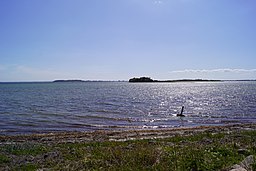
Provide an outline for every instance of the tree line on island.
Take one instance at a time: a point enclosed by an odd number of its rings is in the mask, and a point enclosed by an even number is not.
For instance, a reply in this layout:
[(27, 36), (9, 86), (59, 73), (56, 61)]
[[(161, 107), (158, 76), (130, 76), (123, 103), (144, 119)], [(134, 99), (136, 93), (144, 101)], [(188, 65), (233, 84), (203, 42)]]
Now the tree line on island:
[(148, 77), (141, 77), (137, 78), (136, 77), (129, 79), (129, 82), (218, 82), (222, 80), (216, 80), (200, 79), (188, 79), (172, 80), (153, 80), (152, 78)]

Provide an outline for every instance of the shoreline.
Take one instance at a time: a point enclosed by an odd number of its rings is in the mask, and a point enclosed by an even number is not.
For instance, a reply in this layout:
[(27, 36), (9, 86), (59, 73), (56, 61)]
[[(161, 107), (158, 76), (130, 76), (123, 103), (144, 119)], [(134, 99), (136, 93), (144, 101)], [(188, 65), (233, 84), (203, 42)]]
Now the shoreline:
[(216, 126), (204, 126), (190, 127), (168, 128), (155, 129), (135, 130), (101, 130), (81, 132), (76, 131), (72, 132), (59, 132), (34, 134), (12, 135), (0, 135), (0, 144), (19, 143), (25, 142), (27, 141), (31, 142), (46, 143), (69, 143), (86, 142), (90, 142), (97, 141), (95, 142), (112, 141), (127, 141), (131, 140), (152, 139), (160, 139), (167, 138), (179, 135), (184, 136), (194, 135), (198, 133), (207, 132), (214, 134), (221, 133), (229, 133), (238, 131), (249, 130), (256, 130), (256, 123), (250, 123), (248, 124), (235, 124)]
[(169, 129), (145, 130), (119, 131), (102, 131), (80, 132), (69, 132), (11, 136), (0, 136), (0, 170), (172, 170), (176, 171), (191, 170), (221, 170), (230, 171), (235, 168), (240, 168), (248, 170), (256, 170), (256, 160), (253, 159), (256, 157), (255, 145), (256, 139), (256, 124), (232, 124), (234, 125), (212, 126), (202, 126), (190, 128), (186, 127)]

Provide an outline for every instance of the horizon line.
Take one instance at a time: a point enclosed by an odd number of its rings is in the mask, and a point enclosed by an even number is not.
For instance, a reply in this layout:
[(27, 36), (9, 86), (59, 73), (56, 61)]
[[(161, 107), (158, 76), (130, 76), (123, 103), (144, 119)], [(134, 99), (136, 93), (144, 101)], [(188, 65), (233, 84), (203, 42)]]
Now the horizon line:
[[(0, 81), (0, 83), (50, 83), (67, 82), (129, 82), (129, 80), (90, 80), (74, 79), (58, 79), (56, 80), (43, 80), (20, 81)], [(256, 81), (256, 79), (204, 79), (198, 78), (194, 79), (186, 78), (182, 78), (180, 79), (176, 79), (160, 80), (157, 81), (174, 81), (191, 80), (199, 80), (197, 79), (206, 80), (211, 80), (228, 81)]]

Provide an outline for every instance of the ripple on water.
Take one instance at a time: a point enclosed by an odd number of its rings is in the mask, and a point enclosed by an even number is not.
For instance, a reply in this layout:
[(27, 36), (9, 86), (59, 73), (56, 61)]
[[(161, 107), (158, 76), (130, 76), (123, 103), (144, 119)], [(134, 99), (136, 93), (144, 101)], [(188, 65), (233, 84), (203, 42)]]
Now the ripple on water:
[[(132, 84), (125, 82), (86, 82), (84, 83), (62, 83), (56, 84), (52, 83), (0, 84), (0, 134), (12, 134), (57, 131), (69, 131), (76, 130), (80, 131), (104, 129), (154, 129), (168, 127), (228, 124), (233, 123), (247, 123), (256, 121), (256, 82), (235, 82), (203, 83), (199, 84), (191, 83), (180, 83)], [(181, 106), (185, 106), (184, 113), (187, 117), (181, 118), (175, 115), (181, 111)]]

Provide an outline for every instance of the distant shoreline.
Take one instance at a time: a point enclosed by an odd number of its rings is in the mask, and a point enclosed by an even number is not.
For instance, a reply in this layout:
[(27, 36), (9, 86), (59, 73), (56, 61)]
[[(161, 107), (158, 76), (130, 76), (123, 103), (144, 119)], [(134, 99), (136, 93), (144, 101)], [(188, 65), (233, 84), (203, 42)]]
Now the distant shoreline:
[(183, 79), (179, 80), (161, 80), (145, 81), (128, 81), (131, 82), (135, 82), (133, 83), (138, 82), (145, 82), (160, 83), (170, 83), (185, 82), (224, 82), (221, 80), (212, 80), (196, 79)]
[(186, 82), (220, 82), (237, 81), (256, 81), (256, 80), (222, 80), (206, 79), (186, 79), (170, 80), (154, 80), (149, 77), (143, 77), (137, 78), (136, 77), (129, 79), (129, 82), (132, 83), (169, 83)]
[(201, 82), (226, 82), (228, 81), (216, 80), (165, 80), (163, 81), (159, 80), (155, 80), (157, 81), (149, 82), (139, 82), (141, 81), (135, 82), (129, 82), (132, 83), (186, 83)]
[(55, 80), (52, 82), (86, 82), (83, 80)]
[[(41, 83), (76, 83), (97, 82), (130, 82), (128, 81), (122, 80), (114, 81), (96, 80), (79, 80), (75, 81), (69, 80), (55, 80), (53, 81), (14, 81), (4, 82), (0, 82), (0, 84), (23, 84), (36, 83), (40, 84)], [(195, 79), (182, 79), (178, 80), (155, 80), (151, 82), (156, 83), (170, 83), (187, 82), (256, 82), (256, 80), (213, 80)], [(143, 82), (146, 83), (148, 82)]]
[(41, 84), (48, 83), (80, 83), (95, 82), (129, 82), (127, 81), (112, 81), (96, 80), (80, 80), (82, 81), (78, 80), (77, 81), (71, 80), (56, 80), (52, 81), (20, 81), (14, 82), (16, 81), (10, 82), (0, 82), (0, 84), (27, 84), (34, 83), (39, 84), (43, 83)]

